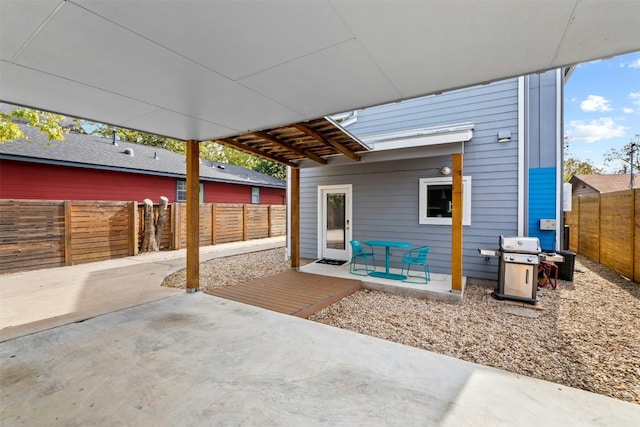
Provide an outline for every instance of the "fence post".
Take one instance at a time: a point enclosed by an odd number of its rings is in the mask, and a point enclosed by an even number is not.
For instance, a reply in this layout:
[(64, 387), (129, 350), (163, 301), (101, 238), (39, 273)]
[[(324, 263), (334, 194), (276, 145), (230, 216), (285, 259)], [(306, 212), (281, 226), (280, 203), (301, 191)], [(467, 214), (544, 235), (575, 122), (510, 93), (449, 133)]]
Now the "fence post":
[(138, 207), (137, 205), (137, 201), (133, 201), (128, 203), (129, 220), (129, 255), (134, 256), (138, 255), (138, 224), (137, 211)]
[(273, 215), (272, 213), (273, 205), (269, 205), (267, 209), (268, 223), (268, 237), (272, 237), (272, 225), (273, 227), (272, 221)]
[(601, 241), (602, 216), (602, 205), (601, 200), (602, 196), (600, 192), (598, 194), (597, 201), (598, 199), (597, 211), (598, 219), (597, 217), (598, 230), (597, 239), (598, 249), (597, 254), (598, 252), (598, 259), (596, 260), (599, 264), (601, 261), (601, 250), (602, 246)]
[(636, 190), (632, 188), (628, 191), (630, 191), (630, 206), (631, 212), (630, 219), (630, 231), (631, 241), (630, 245), (632, 281), (638, 283), (638, 279), (640, 279), (636, 274), (636, 260), (635, 256), (636, 240), (636, 235), (635, 231), (637, 219), (635, 214), (636, 210)]
[(211, 208), (211, 231), (212, 235), (211, 237), (212, 245), (216, 244), (216, 237), (217, 229), (216, 231), (217, 217), (217, 205), (216, 203), (212, 203)]
[(64, 216), (65, 228), (64, 251), (65, 265), (68, 266), (72, 265), (72, 235), (71, 228), (72, 224), (71, 211), (71, 201), (64, 201)]
[(247, 204), (243, 204), (243, 220), (242, 218), (243, 226), (243, 241), (247, 241), (248, 239), (248, 223), (247, 225), (248, 217), (248, 206)]

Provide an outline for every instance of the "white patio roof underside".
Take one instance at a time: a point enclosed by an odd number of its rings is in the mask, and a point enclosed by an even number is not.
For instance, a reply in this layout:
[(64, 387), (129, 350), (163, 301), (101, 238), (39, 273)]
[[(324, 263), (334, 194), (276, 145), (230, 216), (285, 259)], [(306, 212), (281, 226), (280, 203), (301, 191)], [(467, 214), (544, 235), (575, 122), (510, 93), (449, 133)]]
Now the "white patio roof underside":
[(306, 120), (355, 109), (640, 50), (640, 1), (430, 1), (418, 2), (294, 1), (268, 2), (222, 1), (0, 0), (0, 100), (185, 140), (209, 140)]

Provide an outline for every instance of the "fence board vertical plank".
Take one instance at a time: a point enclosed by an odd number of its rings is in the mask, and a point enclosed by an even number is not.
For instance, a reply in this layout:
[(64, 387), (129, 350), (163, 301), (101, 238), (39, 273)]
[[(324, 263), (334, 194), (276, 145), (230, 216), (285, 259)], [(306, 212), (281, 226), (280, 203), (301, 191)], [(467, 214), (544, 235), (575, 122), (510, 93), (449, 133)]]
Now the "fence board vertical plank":
[(640, 225), (638, 219), (638, 210), (636, 205), (638, 201), (637, 194), (638, 189), (630, 189), (631, 197), (630, 205), (631, 213), (631, 222), (630, 226), (631, 238), (631, 258), (632, 264), (631, 268), (632, 276), (631, 280), (637, 283), (640, 279), (640, 274), (638, 274), (638, 270), (640, 267), (640, 262), (636, 259), (636, 255), (638, 255), (638, 251), (636, 239), (638, 238), (638, 234), (636, 228)]
[(129, 216), (128, 220), (129, 224), (129, 255), (132, 256), (138, 255), (138, 231), (137, 210), (138, 208), (136, 200), (128, 203), (128, 212)]
[(272, 225), (273, 214), (272, 216), (273, 210), (273, 205), (269, 205), (268, 208), (267, 212), (268, 220), (268, 237), (272, 237)]
[(216, 244), (216, 237), (217, 232), (216, 228), (217, 218), (217, 205), (216, 203), (212, 203), (211, 208), (211, 235), (212, 233), (211, 239), (212, 245)]
[(580, 253), (580, 233), (579, 235), (581, 224), (581, 219), (580, 214), (581, 210), (581, 198), (577, 198), (577, 200), (574, 206), (577, 206), (576, 216), (575, 220), (576, 228), (574, 234), (577, 237), (576, 242), (576, 246), (573, 252)]
[(247, 225), (248, 217), (248, 207), (245, 203), (243, 206), (242, 226), (243, 228), (243, 241), (247, 241), (248, 239), (248, 223)]
[(599, 192), (597, 199), (597, 225), (598, 223), (597, 232), (597, 240), (598, 248), (597, 252), (598, 256), (597, 262), (600, 263), (602, 257), (601, 252), (602, 248), (601, 241), (601, 235), (600, 231), (602, 228), (602, 196)]
[(65, 230), (64, 249), (65, 265), (68, 266), (72, 265), (73, 260), (72, 257), (72, 232), (71, 228), (72, 224), (71, 201), (64, 201), (64, 214)]
[(180, 204), (175, 201), (172, 205), (172, 249), (177, 250), (181, 248), (181, 235), (180, 237), (181, 224), (182, 218), (181, 220)]

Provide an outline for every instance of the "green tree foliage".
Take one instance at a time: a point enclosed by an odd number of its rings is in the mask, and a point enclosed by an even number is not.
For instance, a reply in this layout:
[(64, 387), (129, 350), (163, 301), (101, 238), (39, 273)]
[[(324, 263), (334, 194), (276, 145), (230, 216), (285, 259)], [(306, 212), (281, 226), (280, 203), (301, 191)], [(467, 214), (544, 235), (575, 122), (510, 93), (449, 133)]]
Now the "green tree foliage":
[(631, 167), (632, 165), (634, 173), (640, 170), (640, 134), (635, 134), (635, 140), (632, 140), (627, 144), (619, 149), (610, 148), (604, 155), (605, 163), (607, 165), (619, 162), (620, 167), (617, 169), (616, 173), (630, 173)]
[(117, 139), (123, 141), (161, 148), (183, 154), (187, 151), (185, 145), (182, 141), (174, 139), (137, 131), (126, 129), (113, 127), (94, 123), (92, 126), (96, 126), (92, 133), (106, 137), (113, 138), (113, 132), (115, 131)]
[(64, 140), (64, 135), (69, 132), (69, 128), (64, 128), (61, 124), (65, 117), (57, 114), (24, 108), (20, 108), (8, 113), (0, 113), (0, 143), (10, 142), (18, 139), (27, 138), (14, 119), (27, 123), (32, 126), (36, 127), (52, 141), (60, 141)]
[(566, 135), (563, 142), (564, 150), (564, 167), (563, 182), (568, 183), (572, 176), (577, 175), (602, 174), (605, 169), (595, 166), (590, 160), (584, 160), (572, 156), (569, 152), (570, 145), (569, 144), (569, 139)]
[(591, 174), (602, 174), (603, 170), (602, 168), (597, 167), (587, 160), (582, 160), (577, 158), (569, 157), (565, 158), (564, 165), (564, 174), (563, 178), (564, 182), (569, 182), (572, 176), (576, 175)]
[(272, 176), (279, 179), (285, 180), (287, 175), (286, 166), (280, 163), (269, 161), (265, 159), (259, 158), (254, 170), (261, 173)]

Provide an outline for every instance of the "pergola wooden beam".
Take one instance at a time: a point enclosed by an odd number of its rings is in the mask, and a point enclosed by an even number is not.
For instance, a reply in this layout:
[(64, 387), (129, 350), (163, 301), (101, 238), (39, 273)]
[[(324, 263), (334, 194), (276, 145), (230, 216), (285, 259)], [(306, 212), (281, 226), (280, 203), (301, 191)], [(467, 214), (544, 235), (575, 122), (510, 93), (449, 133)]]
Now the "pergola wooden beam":
[(270, 153), (266, 153), (262, 151), (252, 147), (244, 145), (232, 139), (228, 138), (218, 139), (215, 142), (230, 146), (239, 150), (247, 152), (258, 156), (263, 157), (276, 162), (284, 164), (293, 168), (299, 167), (294, 163), (284, 158)]
[(334, 141), (330, 138), (326, 138), (322, 135), (310, 127), (302, 123), (299, 123), (291, 125), (300, 131), (313, 138), (325, 144), (333, 147), (340, 152), (345, 155), (356, 161), (360, 161), (360, 155), (354, 152), (343, 145)]
[(323, 165), (327, 164), (327, 160), (321, 157), (314, 154), (309, 151), (301, 149), (289, 143), (271, 135), (266, 132), (262, 131), (253, 132), (248, 134), (271, 142), (278, 145), (283, 146), (297, 153), (314, 161)]

